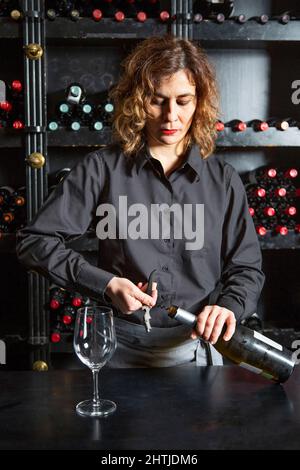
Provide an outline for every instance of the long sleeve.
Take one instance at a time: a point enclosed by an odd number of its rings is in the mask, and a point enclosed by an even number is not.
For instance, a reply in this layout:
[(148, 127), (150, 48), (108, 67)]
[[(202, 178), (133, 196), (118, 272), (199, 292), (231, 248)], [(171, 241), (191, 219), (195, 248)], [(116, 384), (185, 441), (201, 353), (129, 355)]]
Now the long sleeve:
[(93, 219), (100, 196), (104, 177), (102, 166), (101, 156), (95, 152), (87, 155), (74, 167), (66, 178), (55, 188), (31, 222), (24, 228), (17, 232), (17, 243), (16, 250), (19, 261), (27, 268), (33, 270), (46, 277), (51, 281), (62, 287), (76, 290), (93, 298), (103, 299), (104, 291), (108, 282), (114, 275), (87, 262), (82, 255), (65, 246), (65, 242), (77, 238), (85, 233)]
[(221, 283), (222, 288), (217, 301), (218, 305), (225, 307), (233, 311), (238, 321), (248, 316), (256, 311), (258, 301), (264, 282), (265, 277), (261, 269), (262, 258), (259, 244), (253, 221), (249, 211), (246, 193), (242, 182), (237, 172), (233, 169), (227, 193), (226, 210), (223, 227), (222, 250), (222, 255), (223, 265)]

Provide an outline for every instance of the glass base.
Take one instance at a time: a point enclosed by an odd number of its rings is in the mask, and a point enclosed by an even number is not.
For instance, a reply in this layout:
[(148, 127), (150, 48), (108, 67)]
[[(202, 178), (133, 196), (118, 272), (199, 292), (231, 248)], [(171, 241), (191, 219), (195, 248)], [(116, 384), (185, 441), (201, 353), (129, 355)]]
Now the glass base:
[(86, 400), (81, 402), (77, 404), (76, 408), (76, 412), (82, 416), (99, 417), (104, 417), (109, 415), (113, 413), (117, 408), (115, 403), (109, 400), (100, 399), (98, 405), (95, 405), (92, 399), (90, 400)]

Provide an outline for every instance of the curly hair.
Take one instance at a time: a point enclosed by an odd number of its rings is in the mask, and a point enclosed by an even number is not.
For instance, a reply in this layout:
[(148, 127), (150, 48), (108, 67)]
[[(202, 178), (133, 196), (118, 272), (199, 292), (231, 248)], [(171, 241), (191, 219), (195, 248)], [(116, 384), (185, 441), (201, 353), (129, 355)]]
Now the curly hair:
[(214, 70), (202, 48), (189, 40), (178, 38), (168, 34), (161, 37), (151, 37), (139, 43), (120, 65), (123, 69), (118, 82), (109, 92), (109, 97), (113, 101), (115, 110), (112, 125), (112, 140), (120, 144), (126, 156), (132, 156), (143, 147), (145, 140), (145, 129), (146, 119), (150, 116), (147, 112), (148, 106), (161, 79), (168, 77), (180, 70), (185, 70), (191, 83), (196, 86), (197, 104), (192, 123), (189, 130), (184, 139), (184, 151), (193, 143), (198, 143), (202, 159), (206, 158), (214, 151), (216, 135), (215, 125), (219, 110), (219, 98)]

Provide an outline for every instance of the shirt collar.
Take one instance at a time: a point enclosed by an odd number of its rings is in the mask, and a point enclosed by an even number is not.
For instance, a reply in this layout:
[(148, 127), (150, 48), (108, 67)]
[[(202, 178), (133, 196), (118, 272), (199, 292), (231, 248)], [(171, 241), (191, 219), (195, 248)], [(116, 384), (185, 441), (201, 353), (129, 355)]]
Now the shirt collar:
[[(186, 158), (181, 167), (185, 166), (186, 164), (192, 168), (192, 169), (199, 177), (203, 166), (203, 160), (201, 156), (200, 151), (198, 144), (192, 144), (192, 146), (188, 149)], [(136, 164), (137, 173), (139, 173), (140, 169), (148, 162), (153, 158), (150, 153), (148, 146), (144, 145), (142, 149), (138, 153), (135, 158)]]

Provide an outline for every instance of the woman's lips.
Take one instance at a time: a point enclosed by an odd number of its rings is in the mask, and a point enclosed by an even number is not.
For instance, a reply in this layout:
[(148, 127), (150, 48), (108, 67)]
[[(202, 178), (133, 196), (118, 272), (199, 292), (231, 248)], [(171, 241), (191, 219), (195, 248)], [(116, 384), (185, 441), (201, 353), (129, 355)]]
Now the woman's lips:
[(165, 129), (161, 129), (162, 133), (167, 135), (171, 135), (175, 134), (178, 130), (179, 129), (169, 130)]

